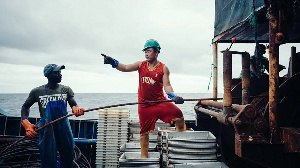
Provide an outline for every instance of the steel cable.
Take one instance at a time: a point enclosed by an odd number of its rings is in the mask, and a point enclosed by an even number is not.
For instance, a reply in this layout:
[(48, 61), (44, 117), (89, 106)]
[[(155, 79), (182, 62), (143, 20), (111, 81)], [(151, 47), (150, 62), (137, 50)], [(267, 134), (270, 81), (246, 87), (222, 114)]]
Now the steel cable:
[[(160, 100), (158, 101), (154, 101), (140, 102), (128, 103), (112, 105), (95, 108), (85, 110), (84, 112), (87, 112), (96, 110), (109, 108), (123, 106), (131, 105), (142, 104), (150, 104), (159, 103), (170, 102), (174, 102), (174, 100)], [(48, 123), (36, 129), (35, 131), (38, 131), (58, 121), (63, 119), (74, 115), (74, 113), (72, 113), (59, 118)], [(13, 143), (7, 147), (2, 151), (1, 150), (0, 156), (8, 149), (10, 148), (19, 142), (23, 140), (28, 136), (26, 135), (21, 138), (17, 140)], [(221, 100), (224, 98), (203, 98), (201, 99), (182, 99), (185, 101), (193, 101), (210, 100)]]
[[(26, 135), (9, 145), (10, 146), (5, 145), (6, 147), (5, 149), (1, 151), (0, 156), (0, 166), (3, 158), (6, 158), (20, 156), (24, 156), (24, 152), (28, 152), (29, 151), (33, 152), (39, 150), (29, 149), (28, 150), (28, 146), (31, 147), (37, 146), (37, 144), (31, 143), (30, 140), (25, 141), (22, 141), (28, 136), (26, 136)], [(84, 112), (87, 112), (101, 109), (105, 109), (115, 107), (131, 105), (142, 104), (150, 104), (159, 103), (170, 102), (174, 102), (174, 100), (160, 100), (158, 101), (136, 102), (132, 103), (128, 103), (112, 105), (95, 108), (85, 110)], [(78, 164), (81, 166), (86, 166), (87, 168), (91, 167), (90, 163), (89, 162), (85, 156), (81, 154), (81, 150), (80, 153), (76, 154), (77, 161), (78, 160), (83, 160)], [(35, 130), (38, 131), (58, 121), (63, 119), (75, 115), (72, 113), (59, 118), (48, 123), (43, 126)], [(212, 100), (221, 100), (224, 98), (202, 98), (200, 99), (182, 99), (185, 101), (193, 101)], [(16, 148), (13, 150), (6, 151), (21, 141), (23, 142), (18, 145), (29, 145), (24, 148)], [(237, 97), (233, 97), (234, 100)], [(2, 147), (0, 146), (0, 149), (4, 148)], [(33, 154), (30, 154), (30, 158)], [(77, 166), (78, 165), (76, 161), (75, 161)], [(252, 97), (256, 97), (254, 96), (249, 96)], [(5, 154), (5, 155), (2, 154), (6, 153)], [(21, 155), (18, 154), (22, 153), (21, 154)], [(39, 155), (39, 154), (40, 153), (36, 154)]]

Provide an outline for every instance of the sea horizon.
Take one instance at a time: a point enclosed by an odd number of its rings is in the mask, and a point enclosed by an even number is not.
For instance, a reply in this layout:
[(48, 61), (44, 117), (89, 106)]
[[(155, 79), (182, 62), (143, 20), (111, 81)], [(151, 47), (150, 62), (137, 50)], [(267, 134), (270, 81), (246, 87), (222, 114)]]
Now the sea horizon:
[[(92, 109), (107, 106), (138, 102), (137, 93), (75, 93), (75, 99), (79, 107), (87, 109)], [(28, 96), (29, 93), (0, 93), (0, 109), (7, 113), (11, 116), (20, 117), (21, 109), (22, 106)], [(195, 114), (194, 107), (197, 103), (197, 101), (190, 101), (188, 102), (184, 102), (184, 104), (176, 104), (182, 111), (186, 120), (191, 120), (195, 119)], [(193, 99), (208, 98), (212, 97), (212, 93), (176, 93), (177, 95), (182, 97), (185, 99)], [(122, 109), (130, 109), (130, 119), (134, 120), (138, 120), (137, 105), (136, 103), (135, 105), (131, 105), (115, 107), (113, 108)], [(72, 116), (71, 119), (96, 119), (98, 115), (98, 110), (88, 112), (83, 116), (78, 117)], [(38, 103), (35, 103), (30, 109), (29, 117), (39, 117)], [(71, 107), (67, 106), (68, 113), (71, 113)]]

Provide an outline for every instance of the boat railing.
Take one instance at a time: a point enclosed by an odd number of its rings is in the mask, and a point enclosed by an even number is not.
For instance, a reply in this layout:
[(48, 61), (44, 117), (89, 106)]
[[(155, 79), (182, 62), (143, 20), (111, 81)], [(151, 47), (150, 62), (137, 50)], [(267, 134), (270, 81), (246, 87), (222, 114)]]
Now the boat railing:
[[(75, 143), (76, 142), (87, 143), (91, 143), (95, 144), (97, 140), (97, 120), (90, 119), (86, 120), (77, 120), (69, 119)], [(20, 117), (16, 117), (1, 115), (0, 118), (0, 141), (15, 141), (13, 140), (18, 139), (21, 137), (25, 136), (25, 131), (23, 127), (21, 125), (21, 119)], [(33, 124), (35, 124), (41, 119), (32, 117), (27, 119)]]

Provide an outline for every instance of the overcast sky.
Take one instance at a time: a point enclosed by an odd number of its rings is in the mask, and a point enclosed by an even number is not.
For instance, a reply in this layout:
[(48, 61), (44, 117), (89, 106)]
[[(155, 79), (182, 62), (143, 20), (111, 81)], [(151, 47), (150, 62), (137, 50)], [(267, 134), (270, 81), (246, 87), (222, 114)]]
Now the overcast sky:
[[(74, 0), (70, 1), (62, 0), (41, 1), (35, 0), (1, 0), (0, 6), (0, 93), (28, 93), (33, 88), (47, 83), (47, 79), (43, 75), (44, 66), (51, 63), (67, 66), (62, 72), (63, 77), (62, 84), (70, 86), (75, 93), (136, 93), (138, 86), (138, 72), (123, 73), (114, 69), (109, 65), (104, 65), (101, 53), (108, 55), (125, 64), (143, 60), (145, 55), (142, 51), (145, 41), (152, 38), (158, 40), (162, 48), (158, 58), (162, 62), (166, 64), (170, 70), (170, 79), (175, 92), (184, 93), (196, 93), (213, 92), (207, 88), (211, 77), (212, 51), (211, 41), (213, 37), (214, 19), (214, 0), (153, 0), (149, 1), (135, 0), (106, 0), (90, 1)], [(235, 44), (231, 50), (247, 51), (252, 54), (254, 49), (253, 45)], [(219, 65), (219, 89), (222, 93), (222, 64), (220, 56)], [(284, 48), (285, 55), (290, 55), (290, 44)], [(219, 51), (227, 48), (230, 44), (220, 44)], [(241, 66), (233, 71), (233, 76), (238, 76)], [(287, 67), (288, 65), (287, 56), (281, 63)]]

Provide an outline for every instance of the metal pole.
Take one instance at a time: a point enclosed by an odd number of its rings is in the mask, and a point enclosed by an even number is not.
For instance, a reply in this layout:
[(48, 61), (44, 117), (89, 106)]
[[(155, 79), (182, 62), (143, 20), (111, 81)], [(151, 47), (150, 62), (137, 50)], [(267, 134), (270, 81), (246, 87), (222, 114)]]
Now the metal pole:
[(249, 53), (245, 53), (243, 54), (242, 55), (242, 105), (249, 104), (250, 102), (250, 57)]
[(225, 108), (226, 107), (228, 107), (232, 105), (232, 96), (231, 92), (232, 78), (232, 53), (229, 51), (225, 51), (223, 54), (223, 77), (224, 91), (224, 95), (223, 100)]
[(297, 57), (296, 52), (296, 47), (292, 46), (291, 48), (291, 52), (290, 65), (289, 69), (290, 73), (290, 76), (288, 77), (293, 77), (291, 76), (295, 75), (296, 69), (296, 55)]
[(278, 31), (279, 12), (277, 7), (277, 1), (275, 0), (269, 0), (270, 5), (269, 8), (269, 62), (269, 120), (270, 142), (272, 143), (276, 143), (280, 142), (278, 128), (278, 102), (279, 80), (279, 74), (278, 70), (279, 60), (279, 44), (275, 42), (276, 40), (276, 34)]
[(213, 70), (213, 98), (217, 98), (218, 92), (217, 88), (218, 86), (218, 51), (217, 53), (218, 49), (218, 44), (219, 43), (215, 42), (213, 44), (213, 65), (214, 63)]
[[(219, 109), (223, 109), (224, 105), (223, 107), (223, 102), (217, 102), (209, 100), (201, 100), (200, 103), (201, 105), (214, 107)], [(246, 105), (232, 104), (232, 109), (238, 112), (242, 110), (245, 106)]]
[(224, 116), (228, 116), (231, 112), (232, 100), (231, 88), (232, 82), (232, 53), (229, 51), (224, 51), (223, 54), (223, 79), (224, 89), (223, 106), (223, 114)]

